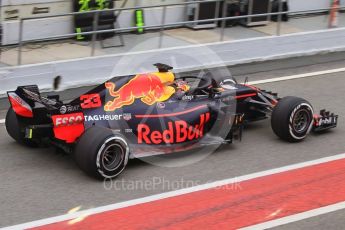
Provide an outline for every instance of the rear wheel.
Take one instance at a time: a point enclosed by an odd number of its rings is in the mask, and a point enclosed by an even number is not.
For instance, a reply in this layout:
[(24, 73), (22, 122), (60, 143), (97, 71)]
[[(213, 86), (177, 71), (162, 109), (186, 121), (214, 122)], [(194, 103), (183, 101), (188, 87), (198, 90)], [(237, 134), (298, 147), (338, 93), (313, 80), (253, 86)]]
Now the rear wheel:
[(309, 102), (301, 98), (295, 97), (286, 97), (281, 99), (274, 109), (272, 114), (271, 121), (271, 125), (274, 132), (277, 136), (284, 140), (291, 142), (296, 142), (304, 140), (307, 136), (311, 130), (313, 123), (313, 109)]
[(109, 129), (95, 126), (88, 129), (80, 138), (76, 145), (74, 156), (77, 163), (80, 168), (89, 175), (95, 177), (99, 179), (109, 179), (113, 178), (117, 176), (123, 171), (127, 164), (129, 155), (129, 150), (128, 145), (124, 137), (120, 134), (114, 133)]
[(9, 108), (9, 109), (6, 115), (5, 126), (8, 133), (11, 137), (19, 143), (32, 147), (37, 147), (38, 143), (33, 140), (27, 139), (25, 137), (24, 124), (23, 124), (18, 120), (17, 116), (12, 108)]

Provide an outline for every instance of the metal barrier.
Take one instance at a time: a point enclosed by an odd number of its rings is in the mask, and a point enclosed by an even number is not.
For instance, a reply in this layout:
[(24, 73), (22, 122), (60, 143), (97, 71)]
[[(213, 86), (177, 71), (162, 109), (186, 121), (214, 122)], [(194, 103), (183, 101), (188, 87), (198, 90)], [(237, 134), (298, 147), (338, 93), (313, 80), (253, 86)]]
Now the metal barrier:
[[(205, 0), (203, 1), (199, 1), (178, 3), (170, 4), (156, 5), (137, 7), (131, 7), (114, 9), (96, 10), (84, 12), (76, 12), (61, 14), (47, 16), (35, 17), (21, 18), (19, 24), (19, 30), (18, 53), (17, 65), (21, 65), (22, 61), (22, 48), (24, 44), (28, 43), (60, 39), (73, 37), (77, 35), (92, 35), (91, 45), (92, 47), (90, 56), (94, 56), (95, 52), (95, 45), (97, 34), (113, 32), (131, 32), (140, 29), (137, 26), (133, 27), (104, 30), (97, 30), (98, 24), (98, 17), (101, 12), (119, 12), (127, 10), (132, 10), (152, 8), (163, 8), (161, 23), (157, 25), (145, 26), (139, 27), (146, 29), (159, 29), (160, 31), (159, 43), (158, 48), (162, 47), (164, 29), (170, 28), (178, 26), (183, 26), (192, 23), (215, 22), (222, 21), (221, 26), (220, 41), (224, 41), (224, 33), (226, 20), (243, 19), (265, 16), (270, 16), (277, 15), (277, 21), (276, 36), (279, 36), (281, 32), (282, 15), (287, 14), (300, 14), (323, 13), (328, 12), (333, 8), (327, 8), (319, 10), (301, 11), (282, 11), (283, 7), (283, 1), (279, 0), (279, 12), (275, 13), (253, 14), (240, 16), (226, 17), (226, 13), (224, 9), (220, 18), (218, 14), (214, 19), (195, 20), (172, 23), (165, 24), (167, 7), (185, 5), (197, 4), (215, 2), (224, 2), (224, 0)], [(87, 32), (64, 34), (62, 35), (46, 37), (41, 39), (37, 39), (23, 40), (24, 21), (59, 17), (79, 15), (80, 14), (93, 14), (93, 31)], [(345, 7), (338, 7), (338, 10), (344, 10)]]

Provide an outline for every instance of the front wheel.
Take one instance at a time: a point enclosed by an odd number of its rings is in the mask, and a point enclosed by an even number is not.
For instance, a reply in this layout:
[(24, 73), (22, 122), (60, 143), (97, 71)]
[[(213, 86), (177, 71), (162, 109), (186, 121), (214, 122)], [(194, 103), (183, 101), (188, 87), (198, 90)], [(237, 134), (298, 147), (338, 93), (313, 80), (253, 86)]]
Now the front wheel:
[(298, 142), (304, 140), (307, 136), (311, 130), (313, 125), (313, 109), (310, 103), (302, 98), (294, 97), (286, 97), (281, 99), (275, 107), (272, 113), (271, 122), (271, 126), (275, 134), (282, 139), (291, 142)]
[(76, 162), (81, 169), (89, 175), (95, 177), (99, 179), (111, 179), (116, 177), (123, 171), (127, 164), (129, 156), (129, 148), (127, 143), (124, 137), (120, 134), (114, 133), (110, 129), (94, 126), (87, 130), (80, 138), (77, 143), (74, 151), (74, 155)]

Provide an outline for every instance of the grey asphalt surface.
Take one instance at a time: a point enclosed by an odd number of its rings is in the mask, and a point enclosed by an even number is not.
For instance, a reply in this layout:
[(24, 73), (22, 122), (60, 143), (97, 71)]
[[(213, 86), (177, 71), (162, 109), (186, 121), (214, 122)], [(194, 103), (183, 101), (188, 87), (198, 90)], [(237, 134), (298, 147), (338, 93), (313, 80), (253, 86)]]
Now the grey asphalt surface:
[[(202, 160), (187, 166), (175, 168), (160, 167), (146, 163), (140, 160), (133, 160), (111, 189), (101, 182), (91, 179), (78, 169), (71, 156), (56, 152), (53, 148), (37, 149), (32, 149), (18, 145), (7, 135), (4, 125), (0, 125), (0, 221), (0, 226), (7, 226), (63, 214), (67, 213), (72, 208), (79, 206), (83, 209), (91, 208), (159, 193), (183, 187), (185, 183), (179, 187), (176, 185), (169, 187), (167, 183), (184, 181), (195, 185), (243, 175), (333, 155), (344, 153), (345, 125), (343, 119), (345, 115), (344, 97), (345, 93), (345, 73), (338, 73), (303, 79), (265, 84), (259, 87), (279, 92), (280, 96), (297, 95), (310, 101), (316, 110), (326, 108), (340, 115), (339, 127), (323, 135), (312, 135), (302, 143), (292, 144), (281, 141), (271, 132), (269, 120), (254, 123), (246, 128), (242, 142), (220, 147), (217, 151)], [(257, 74), (254, 67), (240, 66), (233, 69), (234, 75), (245, 76), (250, 76), (252, 80), (269, 78), (273, 76), (283, 76), (327, 69), (345, 67), (345, 57), (343, 52), (329, 56), (319, 56), (296, 60), (291, 59), (284, 63), (282, 61), (256, 64)], [(329, 214), (279, 227), (278, 229), (324, 229), (326, 225), (331, 229), (343, 229), (345, 211), (339, 211), (333, 214)], [(163, 182), (147, 188), (142, 186), (132, 189), (133, 183), (145, 181), (159, 181)]]
[[(237, 65), (229, 67), (228, 71), (239, 81), (244, 81), (247, 76), (250, 81), (272, 78), (309, 72), (338, 68), (345, 66), (345, 52), (337, 52), (333, 53), (328, 53), (321, 55), (315, 55), (275, 60), (276, 61), (256, 62), (254, 63)], [(59, 92), (54, 92), (54, 94), (59, 94), (62, 100), (70, 100), (75, 98), (93, 88), (95, 86), (88, 86), (86, 87), (75, 88)], [(9, 107), (8, 98), (0, 98), (0, 118), (5, 116), (6, 109)], [(198, 70), (193, 72), (189, 72), (181, 73), (181, 75), (188, 75), (199, 74)], [(35, 84), (34, 82), (30, 82), (30, 84)]]

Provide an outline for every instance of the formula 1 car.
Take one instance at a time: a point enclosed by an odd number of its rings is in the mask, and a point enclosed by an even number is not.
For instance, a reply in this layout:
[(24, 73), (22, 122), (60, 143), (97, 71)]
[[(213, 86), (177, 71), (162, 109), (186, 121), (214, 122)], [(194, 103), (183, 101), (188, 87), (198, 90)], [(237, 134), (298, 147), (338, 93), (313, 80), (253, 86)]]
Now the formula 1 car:
[(72, 153), (78, 166), (89, 175), (99, 178), (113, 178), (120, 174), (126, 166), (129, 159), (189, 150), (206, 146), (228, 143), (241, 139), (243, 127), (246, 123), (271, 118), (271, 126), (275, 134), (283, 140), (290, 142), (299, 142), (306, 138), (311, 131), (319, 132), (336, 127), (338, 116), (322, 109), (320, 114), (314, 114), (313, 107), (306, 100), (292, 96), (279, 98), (277, 94), (263, 90), (245, 83), (240, 84), (231, 76), (216, 78), (211, 75), (175, 77), (170, 66), (157, 63), (158, 72), (140, 74), (133, 76), (115, 77), (73, 100), (65, 103), (60, 100), (58, 95), (42, 96), (36, 85), (20, 86), (14, 91), (7, 92), (11, 106), (6, 117), (6, 128), (10, 136), (18, 142), (29, 146), (52, 145), (64, 150), (68, 153)]

